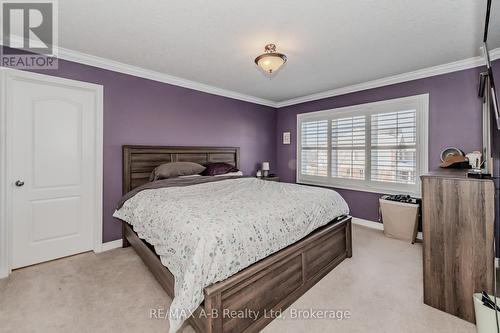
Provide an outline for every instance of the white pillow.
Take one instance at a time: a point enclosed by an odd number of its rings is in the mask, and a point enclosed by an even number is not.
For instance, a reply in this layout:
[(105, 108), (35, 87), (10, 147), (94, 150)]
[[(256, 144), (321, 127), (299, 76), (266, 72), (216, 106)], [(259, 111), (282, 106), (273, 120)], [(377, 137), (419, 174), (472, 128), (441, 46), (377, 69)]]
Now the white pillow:
[(214, 177), (229, 176), (243, 176), (243, 173), (240, 171), (236, 171), (238, 172), (230, 172), (228, 173), (215, 175)]

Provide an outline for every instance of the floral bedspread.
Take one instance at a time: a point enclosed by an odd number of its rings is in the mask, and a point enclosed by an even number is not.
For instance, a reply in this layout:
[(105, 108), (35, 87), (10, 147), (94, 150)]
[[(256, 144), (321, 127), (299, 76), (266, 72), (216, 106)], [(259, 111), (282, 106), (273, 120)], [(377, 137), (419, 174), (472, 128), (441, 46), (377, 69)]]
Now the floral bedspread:
[(129, 223), (141, 238), (153, 245), (163, 264), (171, 271), (175, 278), (175, 295), (169, 311), (170, 333), (176, 332), (190, 315), (203, 301), (203, 289), (207, 286), (223, 280), (271, 254), (301, 239), (319, 227), (339, 216), (348, 214), (349, 210), (345, 200), (335, 191), (321, 188), (259, 180), (255, 178), (240, 178), (180, 187), (171, 187), (141, 191), (127, 201), (112, 215)]

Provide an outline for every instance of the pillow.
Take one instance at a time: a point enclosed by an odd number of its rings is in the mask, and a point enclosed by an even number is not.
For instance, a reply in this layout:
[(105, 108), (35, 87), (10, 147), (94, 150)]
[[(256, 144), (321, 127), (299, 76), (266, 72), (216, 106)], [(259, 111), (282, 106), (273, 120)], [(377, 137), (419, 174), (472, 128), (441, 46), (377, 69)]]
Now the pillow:
[(231, 165), (227, 163), (224, 163), (221, 162), (217, 163), (212, 163), (207, 165), (206, 168), (201, 174), (205, 176), (214, 176), (219, 175), (226, 174), (230, 172), (235, 172), (239, 171), (238, 169)]
[(154, 169), (150, 177), (150, 181), (177, 177), (182, 176), (186, 176), (198, 174), (204, 171), (205, 167), (199, 164), (191, 162), (173, 162), (169, 163), (166, 163), (159, 166)]
[(243, 173), (240, 171), (236, 171), (238, 172), (229, 172), (225, 174), (214, 175), (216, 176), (214, 177), (229, 176), (241, 176), (239, 177), (243, 176)]

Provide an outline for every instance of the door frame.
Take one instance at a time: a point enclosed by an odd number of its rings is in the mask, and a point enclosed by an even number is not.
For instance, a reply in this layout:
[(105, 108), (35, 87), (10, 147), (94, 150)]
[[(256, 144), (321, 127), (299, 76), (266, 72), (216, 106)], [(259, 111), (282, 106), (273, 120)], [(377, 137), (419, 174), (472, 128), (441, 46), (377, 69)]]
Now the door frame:
[(96, 188), (95, 203), (96, 207), (95, 218), (92, 224), (93, 246), (93, 251), (97, 253), (102, 252), (102, 222), (103, 190), (103, 86), (101, 85), (46, 75), (0, 67), (0, 182), (0, 278), (6, 277), (11, 273), (12, 243), (12, 198), (14, 187), (11, 177), (11, 173), (7, 160), (11, 160), (13, 148), (13, 143), (8, 134), (13, 130), (10, 112), (12, 112), (7, 104), (7, 99), (9, 87), (7, 81), (17, 79), (63, 85), (88, 90), (94, 92), (96, 97), (96, 118), (95, 129), (96, 133), (95, 162), (95, 172), (96, 176), (95, 183)]

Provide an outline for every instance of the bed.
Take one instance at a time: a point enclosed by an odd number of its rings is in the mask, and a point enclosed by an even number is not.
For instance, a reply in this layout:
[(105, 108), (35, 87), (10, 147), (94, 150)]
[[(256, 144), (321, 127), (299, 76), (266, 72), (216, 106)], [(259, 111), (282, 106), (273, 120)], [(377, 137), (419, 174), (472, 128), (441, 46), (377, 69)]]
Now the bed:
[[(330, 271), (345, 259), (352, 257), (351, 224), (351, 216), (341, 214), (289, 245), (232, 274), (223, 280), (210, 284), (203, 288), (203, 302), (192, 312), (187, 321), (197, 332), (215, 333), (222, 332), (258, 332)], [(123, 146), (123, 193), (125, 194), (147, 183), (153, 169), (163, 163), (178, 161), (188, 161), (205, 165), (214, 162), (224, 162), (239, 167), (239, 148), (225, 147), (174, 147), (152, 146), (128, 146)], [(174, 276), (162, 261), (163, 257), (155, 253), (155, 247), (140, 237), (127, 222), (123, 221), (124, 247), (132, 246), (170, 297), (175, 298)], [(226, 185), (237, 186), (247, 183), (257, 187), (272, 186), (263, 183), (273, 183), (254, 179), (238, 180), (228, 179), (216, 182), (219, 188)], [(202, 184), (197, 190), (210, 185)], [(242, 315), (251, 313), (255, 315)]]

